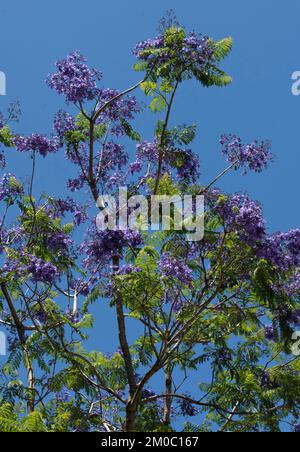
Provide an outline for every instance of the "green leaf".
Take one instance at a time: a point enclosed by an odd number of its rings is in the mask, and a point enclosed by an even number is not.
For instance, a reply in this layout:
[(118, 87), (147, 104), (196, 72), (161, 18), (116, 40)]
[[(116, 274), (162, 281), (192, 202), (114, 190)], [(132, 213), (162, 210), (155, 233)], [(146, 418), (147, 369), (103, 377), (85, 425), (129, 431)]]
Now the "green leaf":
[(149, 107), (152, 112), (157, 113), (162, 111), (166, 108), (167, 104), (163, 97), (161, 96), (154, 98)]
[(152, 95), (151, 96), (155, 95), (155, 90), (156, 92), (157, 87), (156, 83), (152, 81), (146, 81), (140, 85), (141, 89), (145, 92), (146, 96)]
[(131, 124), (126, 121), (127, 120), (122, 119), (121, 122), (122, 125), (127, 136), (134, 141), (141, 141), (142, 139), (141, 135), (132, 128)]
[(214, 55), (217, 61), (221, 61), (226, 57), (228, 56), (232, 49), (233, 45), (233, 38), (231, 37), (227, 37), (215, 43), (214, 44), (215, 48)]

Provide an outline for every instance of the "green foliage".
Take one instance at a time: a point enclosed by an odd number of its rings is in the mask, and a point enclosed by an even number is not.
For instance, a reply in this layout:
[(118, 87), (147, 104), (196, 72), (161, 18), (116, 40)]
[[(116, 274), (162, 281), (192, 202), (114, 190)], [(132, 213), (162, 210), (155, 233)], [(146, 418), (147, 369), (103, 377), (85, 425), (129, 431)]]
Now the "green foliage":
[(3, 128), (0, 128), (0, 143), (7, 147), (13, 147), (13, 141), (12, 143), (13, 136), (8, 126), (4, 126)]

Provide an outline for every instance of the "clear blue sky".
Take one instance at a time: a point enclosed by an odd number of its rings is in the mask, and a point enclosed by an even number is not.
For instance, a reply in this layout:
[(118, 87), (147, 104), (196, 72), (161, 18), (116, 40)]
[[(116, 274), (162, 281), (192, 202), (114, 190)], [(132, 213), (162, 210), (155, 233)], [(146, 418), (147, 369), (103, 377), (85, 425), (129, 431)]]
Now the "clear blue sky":
[[(79, 50), (88, 57), (89, 63), (103, 71), (105, 86), (123, 89), (137, 81), (139, 76), (132, 71), (133, 59), (131, 50), (137, 41), (155, 35), (158, 21), (168, 8), (174, 9), (180, 22), (188, 28), (207, 34), (216, 39), (231, 35), (235, 40), (234, 50), (223, 67), (234, 77), (234, 83), (226, 89), (203, 89), (191, 82), (185, 84), (177, 100), (176, 109), (172, 119), (174, 123), (198, 123), (199, 133), (195, 147), (201, 156), (203, 182), (207, 182), (223, 168), (225, 163), (220, 155), (218, 140), (222, 132), (234, 132), (249, 142), (255, 138), (271, 139), (277, 159), (271, 168), (263, 174), (244, 177), (234, 174), (225, 178), (221, 185), (227, 191), (248, 190), (253, 197), (262, 201), (270, 230), (284, 230), (299, 226), (300, 99), (291, 95), (291, 74), (300, 68), (300, 32), (299, 28), (300, 12), (300, 0), (285, 2), (270, 0), (245, 2), (234, 0), (208, 2), (201, 0), (154, 0), (150, 2), (114, 0), (107, 1), (99, 0), (9, 0), (0, 4), (0, 69), (7, 74), (7, 97), (0, 97), (0, 110), (10, 101), (17, 99), (22, 102), (23, 116), (18, 129), (25, 133), (37, 132), (46, 133), (50, 131), (54, 113), (64, 105), (62, 99), (48, 89), (44, 83), (45, 76), (53, 69), (53, 62), (74, 50)], [(63, 195), (65, 191), (64, 180), (69, 169), (63, 157), (59, 160), (52, 157), (44, 161), (39, 160), (39, 189)], [(147, 122), (142, 117), (136, 122), (147, 138), (151, 137), (154, 119), (147, 115)], [(19, 154), (13, 161), (15, 173), (23, 169), (25, 157)]]

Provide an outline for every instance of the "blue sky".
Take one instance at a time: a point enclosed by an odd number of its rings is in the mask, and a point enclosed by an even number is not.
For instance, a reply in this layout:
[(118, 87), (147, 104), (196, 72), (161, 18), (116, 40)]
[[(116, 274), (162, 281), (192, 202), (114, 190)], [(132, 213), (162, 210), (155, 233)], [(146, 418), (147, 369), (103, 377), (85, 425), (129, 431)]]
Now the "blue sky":
[[(122, 89), (132, 85), (140, 78), (132, 69), (134, 61), (131, 51), (136, 42), (156, 34), (157, 22), (167, 9), (173, 8), (181, 23), (187, 27), (217, 39), (230, 35), (234, 38), (234, 50), (223, 66), (234, 77), (234, 83), (226, 89), (204, 89), (192, 82), (187, 82), (180, 91), (172, 119), (172, 123), (198, 123), (198, 137), (194, 147), (202, 158), (202, 182), (208, 182), (225, 167), (218, 142), (220, 135), (225, 132), (234, 132), (249, 142), (256, 138), (272, 140), (276, 161), (269, 170), (262, 174), (243, 177), (237, 173), (227, 176), (220, 185), (223, 189), (231, 192), (247, 190), (255, 198), (262, 202), (270, 230), (285, 230), (299, 226), (299, 202), (300, 126), (300, 98), (291, 95), (291, 74), (300, 69), (299, 34), (300, 1), (281, 2), (270, 0), (245, 2), (216, 0), (212, 2), (197, 0), (153, 0), (147, 3), (135, 0), (127, 2), (119, 0), (53, 0), (49, 1), (31, 0), (2, 0), (0, 4), (0, 70), (5, 72), (7, 77), (7, 97), (0, 97), (0, 111), (12, 100), (21, 100), (23, 114), (18, 129), (23, 133), (39, 132), (44, 133), (51, 131), (53, 114), (63, 106), (63, 100), (47, 88), (44, 82), (46, 75), (53, 70), (53, 62), (74, 50), (79, 50), (87, 56), (90, 64), (102, 70), (104, 74), (103, 82), (107, 87)], [(56, 157), (38, 161), (39, 176), (35, 188), (61, 196), (65, 195), (65, 178), (70, 170), (65, 160)], [(137, 119), (137, 126), (147, 138), (151, 138), (155, 119), (147, 113)], [(104, 310), (100, 318), (102, 338), (97, 345), (113, 346), (108, 340), (110, 313)], [(27, 162), (26, 157), (19, 154), (11, 159), (14, 173), (24, 172)]]

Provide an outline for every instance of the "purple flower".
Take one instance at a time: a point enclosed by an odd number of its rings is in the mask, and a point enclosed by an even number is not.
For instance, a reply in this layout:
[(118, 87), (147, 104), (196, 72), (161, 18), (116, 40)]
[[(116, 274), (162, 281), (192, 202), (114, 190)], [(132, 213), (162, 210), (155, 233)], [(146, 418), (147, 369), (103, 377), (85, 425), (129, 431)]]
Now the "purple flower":
[(297, 269), (285, 285), (285, 292), (286, 292), (288, 296), (293, 297), (299, 295), (300, 291), (300, 269)]
[(148, 39), (137, 44), (132, 53), (140, 60), (150, 65), (163, 66), (164, 70), (168, 71), (169, 75), (174, 71), (182, 77), (191, 78), (195, 73), (197, 74), (204, 70), (210, 64), (217, 63), (214, 57), (214, 47), (213, 42), (209, 38), (191, 33), (187, 36), (182, 28), (173, 28), (168, 29), (164, 33), (153, 39)]
[(275, 339), (275, 331), (273, 326), (271, 325), (269, 325), (265, 327), (265, 338), (270, 341), (274, 341)]
[(188, 266), (183, 262), (169, 254), (163, 254), (159, 263), (159, 267), (161, 271), (163, 276), (168, 277), (174, 278), (178, 280), (182, 283), (186, 285), (191, 285), (193, 278), (192, 272)]
[(59, 253), (63, 254), (67, 253), (68, 250), (70, 246), (73, 242), (72, 241), (65, 233), (61, 231), (58, 231), (48, 236), (46, 240), (46, 244), (50, 249)]
[(69, 179), (67, 183), (67, 188), (72, 192), (78, 191), (82, 189), (84, 186), (86, 180), (85, 179), (84, 175), (79, 175), (78, 177), (73, 179)]
[(198, 413), (198, 412), (191, 401), (187, 399), (184, 399), (179, 402), (179, 407), (182, 415), (186, 417), (193, 417), (197, 415)]
[(156, 138), (154, 141), (150, 142), (144, 141), (144, 142), (137, 145), (137, 160), (143, 162), (143, 161), (150, 162), (157, 161), (158, 157), (158, 144)]
[(270, 376), (271, 375), (267, 372), (265, 370), (262, 374), (260, 381), (261, 387), (264, 389), (272, 388), (272, 382)]
[(298, 425), (295, 425), (295, 433), (300, 433), (300, 424), (296, 424)]
[(221, 196), (214, 206), (214, 211), (221, 217), (225, 224), (227, 230), (237, 233), (247, 244), (252, 245), (261, 240), (265, 237), (266, 230), (265, 229), (265, 222), (262, 213), (262, 209), (259, 203), (253, 201), (246, 195), (236, 194), (230, 197)]
[(66, 112), (62, 110), (61, 110), (55, 115), (54, 122), (54, 126), (53, 124), (54, 129), (61, 141), (63, 141), (64, 138), (66, 133), (72, 131), (76, 130), (76, 126), (74, 118), (69, 114)]
[(142, 170), (143, 164), (138, 160), (134, 161), (136, 162), (131, 163), (129, 169), (130, 167), (130, 170), (131, 174), (138, 173)]
[(49, 87), (65, 97), (67, 102), (74, 102), (74, 103), (92, 100), (99, 96), (99, 89), (97, 86), (98, 81), (102, 79), (102, 73), (95, 69), (91, 69), (85, 64), (86, 60), (79, 52), (73, 52), (64, 59), (56, 62), (57, 73), (48, 76), (46, 81)]
[(236, 169), (243, 167), (252, 171), (260, 172), (269, 165), (269, 163), (273, 161), (273, 156), (270, 151), (271, 147), (271, 143), (267, 141), (260, 142), (256, 141), (248, 145), (244, 145), (241, 139), (235, 135), (222, 135), (220, 142), (223, 147), (223, 153), (229, 162), (235, 165)]
[(124, 248), (129, 247), (135, 248), (142, 244), (142, 238), (140, 232), (136, 230), (121, 229), (98, 231), (93, 227), (88, 232), (88, 239), (80, 247), (81, 252), (85, 254), (84, 264), (87, 268), (96, 269), (100, 262), (106, 261), (115, 256), (121, 255)]
[(142, 392), (142, 398), (144, 399), (148, 399), (154, 397), (156, 394), (152, 389), (144, 388)]
[(69, 213), (73, 214), (73, 220), (74, 224), (78, 226), (87, 221), (88, 215), (86, 209), (78, 203), (69, 197), (65, 199), (52, 199), (50, 208), (48, 209), (48, 213), (51, 217), (58, 218), (62, 217)]
[(139, 112), (140, 108), (135, 97), (131, 96), (123, 97), (125, 96), (118, 97), (120, 93), (118, 90), (112, 89), (100, 89), (98, 95), (98, 101), (97, 108), (98, 110), (103, 109), (102, 113), (100, 114), (97, 122), (99, 123), (112, 122), (112, 120), (115, 124), (111, 131), (118, 136), (125, 134), (125, 127), (123, 122), (124, 120), (128, 121), (134, 119), (134, 114)]
[(43, 260), (38, 258), (34, 256), (29, 256), (30, 263), (23, 269), (30, 274), (31, 274), (32, 278), (35, 282), (53, 283), (56, 278), (57, 280), (59, 273), (57, 269), (52, 263), (43, 261)]
[(66, 403), (70, 401), (71, 395), (70, 391), (66, 389), (62, 389), (61, 391), (56, 394), (56, 398), (57, 402)]
[(170, 151), (169, 158), (171, 165), (176, 167), (179, 178), (189, 183), (195, 183), (200, 175), (200, 168), (199, 157), (190, 150), (181, 150), (179, 158), (176, 157), (172, 151)]
[(54, 137), (50, 139), (44, 136), (36, 134), (32, 134), (30, 137), (16, 136), (13, 140), (13, 142), (17, 150), (17, 151), (24, 152), (32, 150), (38, 152), (44, 157), (49, 153), (55, 153), (59, 150), (60, 146), (60, 141), (58, 137)]
[(300, 229), (295, 229), (285, 233), (277, 233), (267, 237), (261, 245), (258, 250), (258, 254), (261, 258), (270, 260), (273, 264), (275, 266), (280, 270), (286, 271), (290, 269), (300, 267)]
[(288, 319), (287, 317), (288, 322), (289, 322), (297, 326), (299, 326), (300, 324), (300, 309), (293, 311), (288, 314)]
[(140, 268), (135, 266), (131, 264), (128, 264), (121, 267), (118, 273), (120, 275), (129, 275), (139, 273), (142, 271)]
[(5, 173), (0, 180), (0, 201), (4, 200), (5, 199), (7, 200), (18, 196), (23, 194), (24, 193), (23, 188), (20, 183), (13, 174), (9, 173)]

